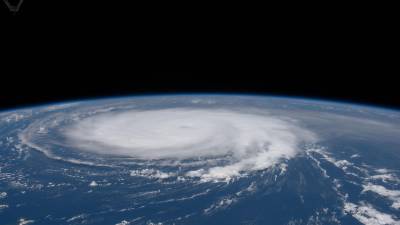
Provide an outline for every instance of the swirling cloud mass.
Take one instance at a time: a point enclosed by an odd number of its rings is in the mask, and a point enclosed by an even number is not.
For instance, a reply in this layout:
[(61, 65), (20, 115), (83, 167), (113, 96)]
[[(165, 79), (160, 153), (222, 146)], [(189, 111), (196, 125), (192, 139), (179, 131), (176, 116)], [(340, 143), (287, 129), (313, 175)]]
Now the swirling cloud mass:
[(225, 157), (230, 160), (222, 165), (218, 165), (208, 168), (188, 172), (186, 176), (197, 177), (204, 179), (224, 179), (251, 171), (262, 170), (274, 165), (281, 160), (291, 158), (297, 154), (302, 143), (316, 142), (316, 135), (292, 121), (265, 114), (245, 113), (231, 110), (177, 108), (171, 109), (138, 111), (134, 110), (116, 113), (105, 113), (86, 118), (74, 124), (64, 131), (69, 143), (80, 149), (90, 152), (105, 154), (128, 156), (143, 160), (154, 160), (173, 159), (182, 160), (204, 158), (218, 158)]

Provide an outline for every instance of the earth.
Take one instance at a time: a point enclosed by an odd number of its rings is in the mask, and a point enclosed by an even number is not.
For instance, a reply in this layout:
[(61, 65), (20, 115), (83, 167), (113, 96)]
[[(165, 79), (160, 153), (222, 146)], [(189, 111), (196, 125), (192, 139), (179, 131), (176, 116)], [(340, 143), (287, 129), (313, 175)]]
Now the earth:
[(10, 110), (0, 113), (0, 224), (113, 224), (117, 225), (140, 224), (289, 224), (400, 224), (400, 111), (353, 104), (294, 98), (244, 95), (189, 95), (164, 95), (86, 100)]

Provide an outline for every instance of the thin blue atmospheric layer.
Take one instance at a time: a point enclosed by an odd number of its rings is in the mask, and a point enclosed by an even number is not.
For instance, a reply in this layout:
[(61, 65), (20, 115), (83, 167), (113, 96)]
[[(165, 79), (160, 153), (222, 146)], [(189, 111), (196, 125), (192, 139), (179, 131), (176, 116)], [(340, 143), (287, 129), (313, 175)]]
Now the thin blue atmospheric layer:
[(3, 109), (3, 112), (42, 107), (68, 104), (72, 103), (85, 102), (85, 103), (94, 101), (115, 100), (121, 99), (144, 98), (156, 98), (161, 96), (165, 97), (168, 96), (172, 97), (185, 96), (201, 96), (205, 97), (210, 96), (226, 96), (235, 97), (239, 96), (243, 97), (245, 96), (257, 98), (264, 98), (268, 99), (272, 98), (281, 99), (285, 99), (303, 101), (313, 102), (321, 104), (349, 106), (350, 107), (355, 107), (368, 108), (377, 110), (396, 111), (400, 110), (398, 107), (392, 106), (386, 106), (375, 104), (365, 103), (340, 99), (328, 99), (316, 97), (302, 96), (281, 95), (265, 94), (257, 93), (221, 92), (204, 92), (189, 92), (185, 93), (148, 93), (142, 94), (126, 95), (106, 97), (94, 97), (79, 99), (74, 99), (65, 101), (61, 101), (50, 102), (39, 104), (25, 105), (20, 107), (5, 109)]
[(0, 113), (0, 224), (238, 224), (400, 224), (400, 149), (400, 115), (398, 111), (368, 106), (299, 98), (228, 94), (179, 94), (124, 97), (75, 101), (16, 109)]

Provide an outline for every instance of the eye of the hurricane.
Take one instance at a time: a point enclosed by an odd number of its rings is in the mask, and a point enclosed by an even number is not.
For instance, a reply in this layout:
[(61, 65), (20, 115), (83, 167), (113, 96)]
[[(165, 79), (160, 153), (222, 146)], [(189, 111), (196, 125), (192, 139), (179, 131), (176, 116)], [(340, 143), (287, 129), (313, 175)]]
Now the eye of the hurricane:
[(201, 172), (201, 176), (214, 173), (216, 175), (230, 173), (234, 175), (246, 170), (258, 170), (267, 168), (282, 159), (287, 159), (296, 155), (302, 142), (315, 142), (315, 134), (291, 122), (265, 114), (257, 114), (245, 113), (228, 110), (217, 110), (213, 109), (203, 110), (182, 108), (175, 109), (136, 111), (130, 111), (119, 113), (106, 113), (81, 120), (66, 129), (65, 134), (69, 143), (77, 148), (85, 151), (103, 154), (110, 154), (128, 156), (144, 160), (163, 159), (193, 159), (201, 157), (222, 157), (230, 154), (232, 160), (229, 164), (213, 167), (207, 172)]

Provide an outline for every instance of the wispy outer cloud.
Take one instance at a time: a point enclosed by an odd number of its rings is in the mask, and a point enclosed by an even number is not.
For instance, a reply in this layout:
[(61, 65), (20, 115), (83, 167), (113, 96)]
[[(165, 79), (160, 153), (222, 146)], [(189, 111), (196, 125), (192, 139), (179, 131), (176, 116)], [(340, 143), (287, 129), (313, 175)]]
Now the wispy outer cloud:
[(400, 224), (400, 221), (396, 220), (393, 216), (384, 213), (377, 210), (370, 205), (363, 202), (359, 202), (361, 203), (358, 205), (351, 203), (346, 203), (344, 209), (346, 213), (349, 213), (361, 223), (367, 225), (396, 225)]
[(196, 176), (205, 179), (223, 178), (239, 175), (243, 172), (265, 169), (275, 164), (281, 159), (294, 157), (298, 151), (300, 142), (313, 142), (317, 139), (313, 133), (299, 126), (292, 121), (284, 120), (275, 116), (239, 112), (228, 110), (222, 110), (212, 109), (204, 110), (185, 108), (174, 109), (139, 111), (129, 111), (121, 113), (107, 113), (82, 120), (67, 129), (65, 134), (72, 144), (87, 151), (91, 151), (96, 153), (124, 155), (144, 159), (194, 159), (200, 157), (218, 157), (230, 155), (232, 159), (230, 163), (208, 169), (189, 172), (187, 176)]
[(387, 189), (383, 186), (379, 185), (376, 185), (369, 183), (365, 185), (363, 185), (363, 192), (369, 192), (367, 191), (373, 192), (384, 197), (386, 197), (390, 199), (393, 202), (392, 207), (396, 209), (400, 209), (400, 191), (398, 190), (391, 190)]

